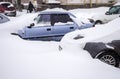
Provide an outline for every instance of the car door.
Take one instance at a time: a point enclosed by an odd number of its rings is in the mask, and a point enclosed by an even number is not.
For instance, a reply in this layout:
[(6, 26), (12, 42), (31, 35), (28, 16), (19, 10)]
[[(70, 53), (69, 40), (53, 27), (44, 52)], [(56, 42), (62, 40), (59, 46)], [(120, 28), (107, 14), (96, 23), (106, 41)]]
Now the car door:
[(32, 38), (45, 37), (50, 37), (52, 33), (51, 19), (50, 17), (52, 17), (48, 14), (43, 14), (41, 15), (40, 15), (38, 23), (33, 27), (31, 28), (27, 28), (26, 31), (26, 35), (28, 38)]
[(54, 14), (53, 16), (52, 14), (53, 26), (53, 32), (52, 33), (54, 37), (58, 36), (56, 37), (62, 36), (69, 32), (73, 31), (77, 29), (77, 27), (75, 23), (73, 21), (69, 16), (68, 14)]

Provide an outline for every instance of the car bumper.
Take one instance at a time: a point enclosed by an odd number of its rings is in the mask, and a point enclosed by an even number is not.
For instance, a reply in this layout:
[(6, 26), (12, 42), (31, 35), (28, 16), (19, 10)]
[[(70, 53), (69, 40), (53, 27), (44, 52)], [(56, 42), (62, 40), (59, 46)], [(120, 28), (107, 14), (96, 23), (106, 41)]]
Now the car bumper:
[(16, 16), (16, 11), (15, 10), (13, 11), (5, 11), (4, 14), (10, 16)]
[(18, 30), (18, 36), (19, 36), (24, 39), (26, 38), (25, 36), (25, 32), (24, 34), (22, 30)]

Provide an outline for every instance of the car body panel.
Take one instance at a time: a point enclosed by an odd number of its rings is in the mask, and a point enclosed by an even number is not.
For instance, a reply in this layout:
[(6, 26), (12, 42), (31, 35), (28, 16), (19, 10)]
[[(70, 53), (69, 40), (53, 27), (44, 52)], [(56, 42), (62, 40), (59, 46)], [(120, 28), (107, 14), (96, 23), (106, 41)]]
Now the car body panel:
[(45, 26), (47, 27), (41, 26), (43, 27), (38, 27), (28, 28), (24, 29), (26, 30), (26, 38), (38, 37), (51, 36), (52, 32), (52, 27), (50, 26)]
[(54, 36), (58, 35), (62, 35), (62, 36), (69, 32), (76, 30), (77, 28), (76, 24), (67, 24), (65, 25), (55, 25), (53, 29), (53, 35), (56, 35)]
[(87, 50), (93, 58), (97, 58), (101, 53), (101, 51), (115, 51), (113, 52), (119, 56), (119, 60), (120, 58), (120, 40), (113, 40), (113, 41), (109, 43), (97, 42), (90, 42), (86, 43), (85, 48), (84, 46), (84, 50)]
[(4, 23), (9, 21), (11, 19), (8, 18), (4, 15), (0, 13), (0, 23)]

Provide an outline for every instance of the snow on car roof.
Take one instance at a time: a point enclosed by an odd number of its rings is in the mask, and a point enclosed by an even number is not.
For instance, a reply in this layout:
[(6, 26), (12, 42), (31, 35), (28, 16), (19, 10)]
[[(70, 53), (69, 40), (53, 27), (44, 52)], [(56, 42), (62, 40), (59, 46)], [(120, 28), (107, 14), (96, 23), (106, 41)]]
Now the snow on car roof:
[(68, 14), (75, 18), (76, 18), (76, 16), (69, 12), (63, 9), (59, 9), (55, 8), (56, 9), (48, 9), (40, 12), (40, 14)]
[(13, 7), (14, 5), (12, 3), (8, 2), (0, 2), (0, 6), (2, 4), (11, 4), (9, 6)]
[(58, 13), (56, 14), (61, 13), (70, 13), (65, 10), (61, 9), (61, 10), (52, 9), (48, 9), (46, 10), (45, 10), (39, 13), (42, 14), (55, 14)]
[(10, 2), (0, 2), (0, 4), (8, 3), (11, 4)]

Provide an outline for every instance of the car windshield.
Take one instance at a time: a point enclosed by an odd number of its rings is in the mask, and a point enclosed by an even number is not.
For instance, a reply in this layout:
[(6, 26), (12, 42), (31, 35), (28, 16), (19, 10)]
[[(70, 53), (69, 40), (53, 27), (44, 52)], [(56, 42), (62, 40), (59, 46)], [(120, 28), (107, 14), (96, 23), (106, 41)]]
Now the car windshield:
[(11, 5), (9, 3), (5, 3), (0, 5), (2, 5), (2, 6), (6, 8)]
[(116, 14), (120, 13), (120, 6), (114, 6), (110, 8), (109, 11), (110, 14)]

